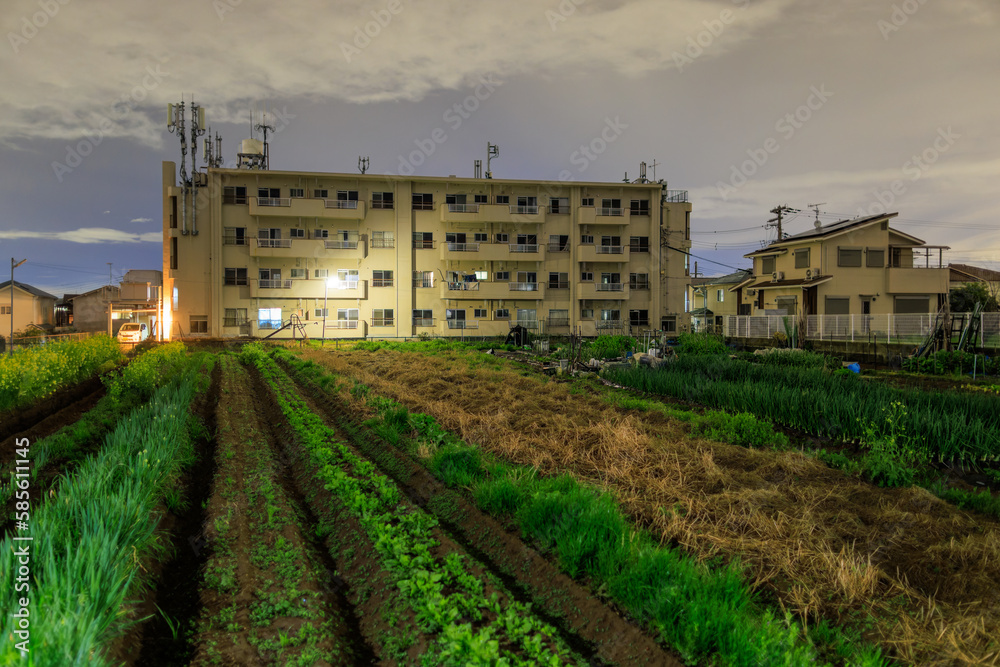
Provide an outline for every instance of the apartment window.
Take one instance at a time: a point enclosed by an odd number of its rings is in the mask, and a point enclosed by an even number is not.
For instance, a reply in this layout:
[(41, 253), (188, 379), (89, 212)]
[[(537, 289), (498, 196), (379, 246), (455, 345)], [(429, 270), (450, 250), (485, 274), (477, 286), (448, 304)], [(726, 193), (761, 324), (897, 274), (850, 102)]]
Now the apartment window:
[(550, 235), (549, 237), (548, 248), (550, 252), (569, 252), (569, 235)]
[(189, 320), (190, 326), (190, 333), (195, 334), (208, 334), (208, 317), (205, 315), (192, 315)]
[(479, 243), (487, 243), (489, 235), (484, 232), (478, 232), (474, 234), (474, 242)]
[(373, 270), (373, 274), (372, 287), (393, 287), (393, 270)]
[(177, 196), (170, 196), (170, 214), (169, 224), (170, 228), (177, 228), (178, 224), (177, 223), (178, 212), (177, 205)]
[(538, 212), (537, 197), (531, 196), (519, 196), (517, 199), (517, 208), (516, 213), (523, 214), (534, 214)]
[(290, 228), (289, 231), (289, 235), (291, 239), (300, 238), (305, 238), (305, 230), (301, 228)]
[[(351, 308), (347, 309), (338, 309), (337, 314), (337, 319), (338, 323), (355, 323), (355, 327), (359, 319), (359, 309), (355, 308)], [(349, 328), (355, 328), (353, 326)]]
[(621, 199), (615, 198), (603, 198), (601, 209), (599, 212), (600, 215), (609, 216), (618, 216), (622, 215)]
[(581, 199), (581, 206), (586, 207), (594, 207), (594, 197), (585, 197)]
[(554, 214), (567, 214), (570, 212), (569, 205), (569, 199), (564, 197), (560, 198), (552, 198), (551, 196), (549, 200), (550, 204), (550, 212)]
[(509, 309), (505, 308), (500, 308), (494, 310), (494, 319), (499, 320), (509, 320), (510, 316), (509, 313)]
[(314, 269), (314, 278), (327, 278), (329, 275), (329, 269)]
[(246, 308), (226, 308), (224, 311), (224, 319), (223, 326), (231, 327), (236, 326), (240, 326), (244, 324), (248, 321), (248, 312)]
[(859, 248), (850, 248), (838, 247), (838, 267), (862, 267), (862, 250)]
[(568, 273), (551, 272), (549, 273), (548, 286), (549, 289), (568, 289), (569, 286), (568, 281)]
[(773, 274), (775, 270), (776, 259), (773, 255), (768, 257), (762, 257), (760, 261), (761, 261), (761, 275), (768, 275)]
[(721, 303), (724, 302), (725, 294), (725, 290), (723, 289), (717, 289), (717, 302)]
[(426, 288), (433, 288), (433, 271), (413, 271), (413, 287)]
[(371, 248), (394, 248), (394, 232), (390, 231), (371, 231)]
[(866, 255), (866, 266), (870, 268), (881, 268), (885, 266), (885, 250), (879, 249), (868, 248)]
[(224, 227), (223, 241), (225, 245), (247, 245), (247, 228), (243, 227)]
[(224, 285), (248, 285), (248, 273), (247, 268), (224, 268)]
[(616, 309), (602, 309), (600, 318), (602, 322), (616, 322), (620, 321), (620, 310)]
[(329, 230), (323, 229), (313, 229), (313, 239), (327, 239), (329, 236)]
[(412, 193), (412, 208), (415, 210), (433, 210), (433, 195), (430, 193)]
[(337, 201), (342, 202), (358, 202), (358, 191), (344, 190), (346, 191), (337, 191)]
[(275, 199), (280, 198), (280, 188), (276, 188), (258, 187), (258, 198), (269, 199)]
[(641, 216), (649, 216), (650, 214), (649, 199), (642, 199), (640, 200), (630, 200), (630, 214), (634, 216), (640, 215)]
[(373, 309), (372, 314), (372, 326), (389, 327), (394, 326), (394, 309)]
[(516, 314), (517, 323), (531, 327), (537, 320), (536, 309), (517, 309)]
[(642, 310), (629, 310), (629, 322), (631, 326), (649, 326), (648, 310), (640, 309)]
[(505, 282), (510, 280), (510, 271), (498, 271), (494, 273), (494, 281), (499, 282)]
[(569, 311), (566, 309), (550, 309), (548, 312), (548, 321), (550, 326), (565, 326), (569, 324)]
[(850, 297), (835, 297), (827, 296), (825, 300), (825, 314), (830, 315), (846, 315), (850, 314)]
[(280, 269), (260, 268), (258, 271), (258, 276), (259, 280), (272, 280), (276, 281), (281, 279), (281, 273)]
[(488, 196), (485, 194), (473, 194), (474, 203), (479, 204), (484, 204), (488, 203)]
[(433, 311), (428, 309), (420, 310), (422, 309), (415, 309), (412, 311), (413, 323), (414, 326), (433, 326)]
[(647, 273), (629, 273), (629, 285), (631, 290), (650, 290), (649, 277)]
[(503, 243), (505, 244), (509, 242), (509, 233), (496, 233), (495, 236), (495, 243)]
[(795, 262), (794, 265), (796, 269), (806, 268), (810, 268), (810, 249), (802, 249), (794, 251), (794, 258)]
[(517, 245), (522, 246), (537, 246), (537, 234), (517, 234), (516, 241)]
[(433, 248), (433, 232), (413, 232), (413, 247), (419, 249), (426, 249)]
[(621, 286), (620, 273), (614, 272), (602, 272), (601, 277), (601, 285), (605, 291), (621, 291)]
[(292, 268), (290, 271), (290, 279), (307, 279), (307, 269), (301, 268)]
[(290, 188), (289, 193), (290, 198), (304, 198), (304, 188)]
[(178, 241), (177, 237), (172, 237), (170, 241), (170, 269), (178, 269)]
[(337, 269), (337, 281), (339, 289), (355, 289), (358, 287), (359, 279), (359, 271), (356, 269)]
[(594, 282), (594, 275), (592, 271), (581, 271), (580, 278), (580, 282)]
[(479, 319), (486, 319), (488, 316), (488, 310), (484, 308), (474, 308), (474, 318)]
[(580, 236), (580, 241), (581, 245), (594, 245), (594, 236), (589, 234), (584, 234)]
[(282, 323), (282, 312), (281, 308), (260, 308), (258, 311), (258, 329), (277, 329), (281, 327)]
[(318, 319), (328, 317), (328, 308), (314, 308), (314, 318)]
[(394, 192), (372, 192), (372, 209), (381, 209), (385, 210), (394, 208)]
[(666, 333), (676, 333), (677, 331), (676, 316), (668, 316), (661, 319), (661, 329)]
[(474, 270), (475, 281), (484, 281), (488, 280), (488, 272), (484, 270)]
[(12, 307), (8, 305), (9, 306), (0, 306), (0, 314), (5, 315), (11, 315), (12, 313)]
[(631, 236), (629, 240), (629, 247), (630, 253), (649, 253), (649, 237), (645, 236)]
[(594, 319), (594, 309), (587, 307), (581, 307), (581, 319), (590, 320)]
[(499, 205), (509, 205), (509, 195), (495, 195), (495, 203)]
[(325, 199), (329, 199), (329, 193), (328, 189), (314, 189), (313, 194), (314, 198)]
[(224, 186), (223, 191), (223, 204), (247, 204), (247, 188), (244, 186)]

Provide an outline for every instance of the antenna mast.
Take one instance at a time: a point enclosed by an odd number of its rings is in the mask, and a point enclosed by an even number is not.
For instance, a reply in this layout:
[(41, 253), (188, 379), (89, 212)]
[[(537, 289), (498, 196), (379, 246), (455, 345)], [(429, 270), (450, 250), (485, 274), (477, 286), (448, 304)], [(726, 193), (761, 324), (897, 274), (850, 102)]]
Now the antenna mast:
[(359, 155), (358, 162), (358, 168), (361, 174), (364, 175), (369, 167), (370, 159), (367, 155), (363, 158)]
[(187, 137), (185, 131), (186, 120), (185, 113), (185, 105), (182, 98), (180, 104), (168, 104), (167, 117), (167, 127), (169, 132), (177, 134), (180, 138), (182, 157), (180, 168), (182, 226), (181, 231), (182, 235), (188, 235), (186, 216), (187, 207), (186, 202), (186, 196), (188, 184), (187, 165)]
[(818, 229), (822, 226), (819, 218), (820, 214), (819, 207), (826, 204), (825, 202), (815, 204), (808, 204), (807, 208), (813, 209), (815, 216), (814, 227)]
[(263, 133), (263, 148), (264, 152), (263, 157), (263, 170), (269, 170), (269, 146), (267, 136), (269, 131), (273, 133), (275, 131), (275, 127), (267, 124), (266, 119), (266, 105), (265, 110), (262, 114), (261, 118), (261, 122), (257, 124), (252, 128)]
[(492, 179), (491, 160), (500, 156), (499, 146), (488, 142), (487, 165), (487, 169), (485, 177), (488, 179)]

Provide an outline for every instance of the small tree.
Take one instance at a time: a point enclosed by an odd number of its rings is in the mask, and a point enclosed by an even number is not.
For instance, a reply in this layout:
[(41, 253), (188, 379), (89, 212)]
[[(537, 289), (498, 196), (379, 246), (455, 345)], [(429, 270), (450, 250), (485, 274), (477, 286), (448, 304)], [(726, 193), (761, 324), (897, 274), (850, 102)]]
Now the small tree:
[(951, 312), (972, 312), (977, 302), (982, 304), (982, 311), (987, 312), (1000, 312), (1000, 305), (995, 295), (991, 294), (988, 288), (984, 283), (970, 282), (951, 290), (949, 297)]

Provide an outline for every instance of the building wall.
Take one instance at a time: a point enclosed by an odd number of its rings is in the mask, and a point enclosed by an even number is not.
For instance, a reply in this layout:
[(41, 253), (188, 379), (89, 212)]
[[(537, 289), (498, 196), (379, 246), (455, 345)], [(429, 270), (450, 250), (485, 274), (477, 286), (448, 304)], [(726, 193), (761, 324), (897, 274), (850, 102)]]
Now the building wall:
[[(14, 291), (13, 314), (13, 327), (15, 333), (24, 331), (30, 325), (52, 324), (54, 320), (54, 311), (55, 299), (38, 297), (15, 287)], [(11, 304), (11, 297), (10, 286), (0, 289), (0, 334), (6, 337), (10, 335), (11, 327), (11, 315), (9, 311)]]
[(119, 293), (117, 288), (103, 287), (73, 298), (74, 326), (78, 331), (108, 333), (108, 302), (112, 299), (118, 299)]
[[(260, 309), (280, 308), (282, 321), (299, 314), (310, 337), (323, 336), (322, 305), (328, 302), (327, 337), (394, 337), (419, 335), (493, 335), (506, 333), (521, 311), (525, 321), (538, 322), (551, 333), (598, 334), (602, 310), (615, 311), (627, 329), (630, 310), (645, 311), (647, 324), (631, 329), (659, 328), (663, 317), (683, 318), (683, 290), (687, 279), (684, 255), (662, 245), (660, 236), (673, 248), (689, 248), (689, 202), (661, 202), (660, 184), (602, 184), (445, 178), (388, 178), (384, 176), (210, 169), (206, 187), (200, 188), (196, 209), (184, 215), (173, 163), (164, 163), (164, 284), (166, 301), (171, 307), (170, 336), (188, 336), (200, 331), (209, 336), (268, 335), (257, 321)], [(357, 286), (330, 286), (315, 272), (326, 270), (332, 278), (340, 271), (357, 271)], [(338, 311), (357, 309), (358, 328), (337, 328)], [(357, 208), (337, 208), (337, 191), (357, 191)], [(434, 205), (428, 210), (413, 210), (412, 194), (430, 194)], [(226, 309), (245, 309), (249, 328), (226, 320)], [(245, 186), (247, 201), (224, 203), (226, 189)], [(602, 215), (602, 199), (621, 199), (621, 215)], [(462, 275), (484, 270), (489, 278), (468, 290)], [(259, 230), (279, 229), (281, 243), (258, 243)], [(226, 284), (226, 269), (246, 270), (246, 284)], [(447, 312), (465, 310), (465, 330), (449, 325)], [(629, 208), (632, 199), (648, 201), (648, 215), (630, 215)], [(259, 187), (277, 188), (278, 201), (257, 201)], [(446, 205), (447, 195), (466, 195), (467, 211)], [(393, 208), (378, 208), (374, 193), (392, 193)], [(430, 248), (414, 247), (413, 233), (431, 233)], [(433, 322), (414, 324), (413, 310), (431, 310)], [(414, 285), (414, 271), (431, 272), (430, 287)], [(538, 209), (518, 209), (518, 197), (536, 197)], [(648, 239), (641, 253), (628, 248), (632, 236)], [(392, 286), (380, 286), (376, 271), (392, 271)], [(392, 324), (375, 322), (375, 313), (393, 310)], [(281, 283), (269, 283), (260, 270), (279, 271)], [(536, 290), (516, 289), (511, 285), (529, 283), (528, 273), (534, 274)], [(549, 245), (550, 236), (567, 236), (563, 249)], [(330, 247), (344, 235), (358, 247)], [(466, 234), (464, 241), (446, 242), (446, 234)], [(245, 229), (241, 243), (227, 229)], [(616, 288), (600, 288), (603, 273)], [(508, 309), (510, 320), (497, 318), (498, 309)], [(290, 198), (292, 188), (302, 189), (303, 198)], [(645, 279), (630, 284), (630, 274), (646, 275)], [(497, 272), (510, 272), (509, 281), (497, 280)], [(615, 248), (615, 252), (599, 252), (602, 242)], [(474, 195), (485, 197), (487, 203), (475, 206)], [(566, 276), (550, 283), (550, 272)], [(317, 189), (327, 191), (327, 197), (313, 197)], [(518, 235), (535, 235), (532, 245)], [(392, 247), (381, 247), (391, 232)], [(593, 274), (593, 281), (583, 281), (585, 271)], [(508, 234), (507, 242), (499, 242), (497, 234)], [(583, 198), (593, 198), (593, 206), (585, 206)], [(552, 199), (566, 199), (554, 208)], [(496, 203), (506, 195), (510, 203)], [(592, 235), (594, 244), (582, 242)]]

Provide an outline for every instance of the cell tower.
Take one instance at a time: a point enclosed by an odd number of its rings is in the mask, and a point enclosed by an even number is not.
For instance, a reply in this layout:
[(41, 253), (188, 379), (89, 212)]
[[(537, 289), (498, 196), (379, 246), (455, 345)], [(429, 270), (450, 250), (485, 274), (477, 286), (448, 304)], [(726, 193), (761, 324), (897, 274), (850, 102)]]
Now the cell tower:
[[(186, 106), (182, 98), (181, 102), (177, 104), (168, 104), (167, 115), (167, 126), (169, 131), (178, 135), (180, 139), (182, 156), (180, 172), (182, 195), (181, 199), (182, 219), (181, 235), (186, 235), (190, 232), (193, 236), (198, 234), (196, 221), (197, 215), (197, 198), (198, 178), (196, 162), (198, 137), (204, 135), (206, 130), (204, 109), (192, 100), (189, 105), (191, 114), (190, 123), (186, 117)], [(190, 231), (187, 226), (187, 193), (190, 188), (192, 197), (191, 212), (192, 221)], [(191, 171), (189, 176), (187, 168), (188, 140), (191, 144)], [(190, 134), (186, 134), (189, 128)]]
[(488, 142), (487, 163), (487, 170), (485, 176), (488, 179), (492, 179), (491, 160), (500, 156), (499, 146)]

